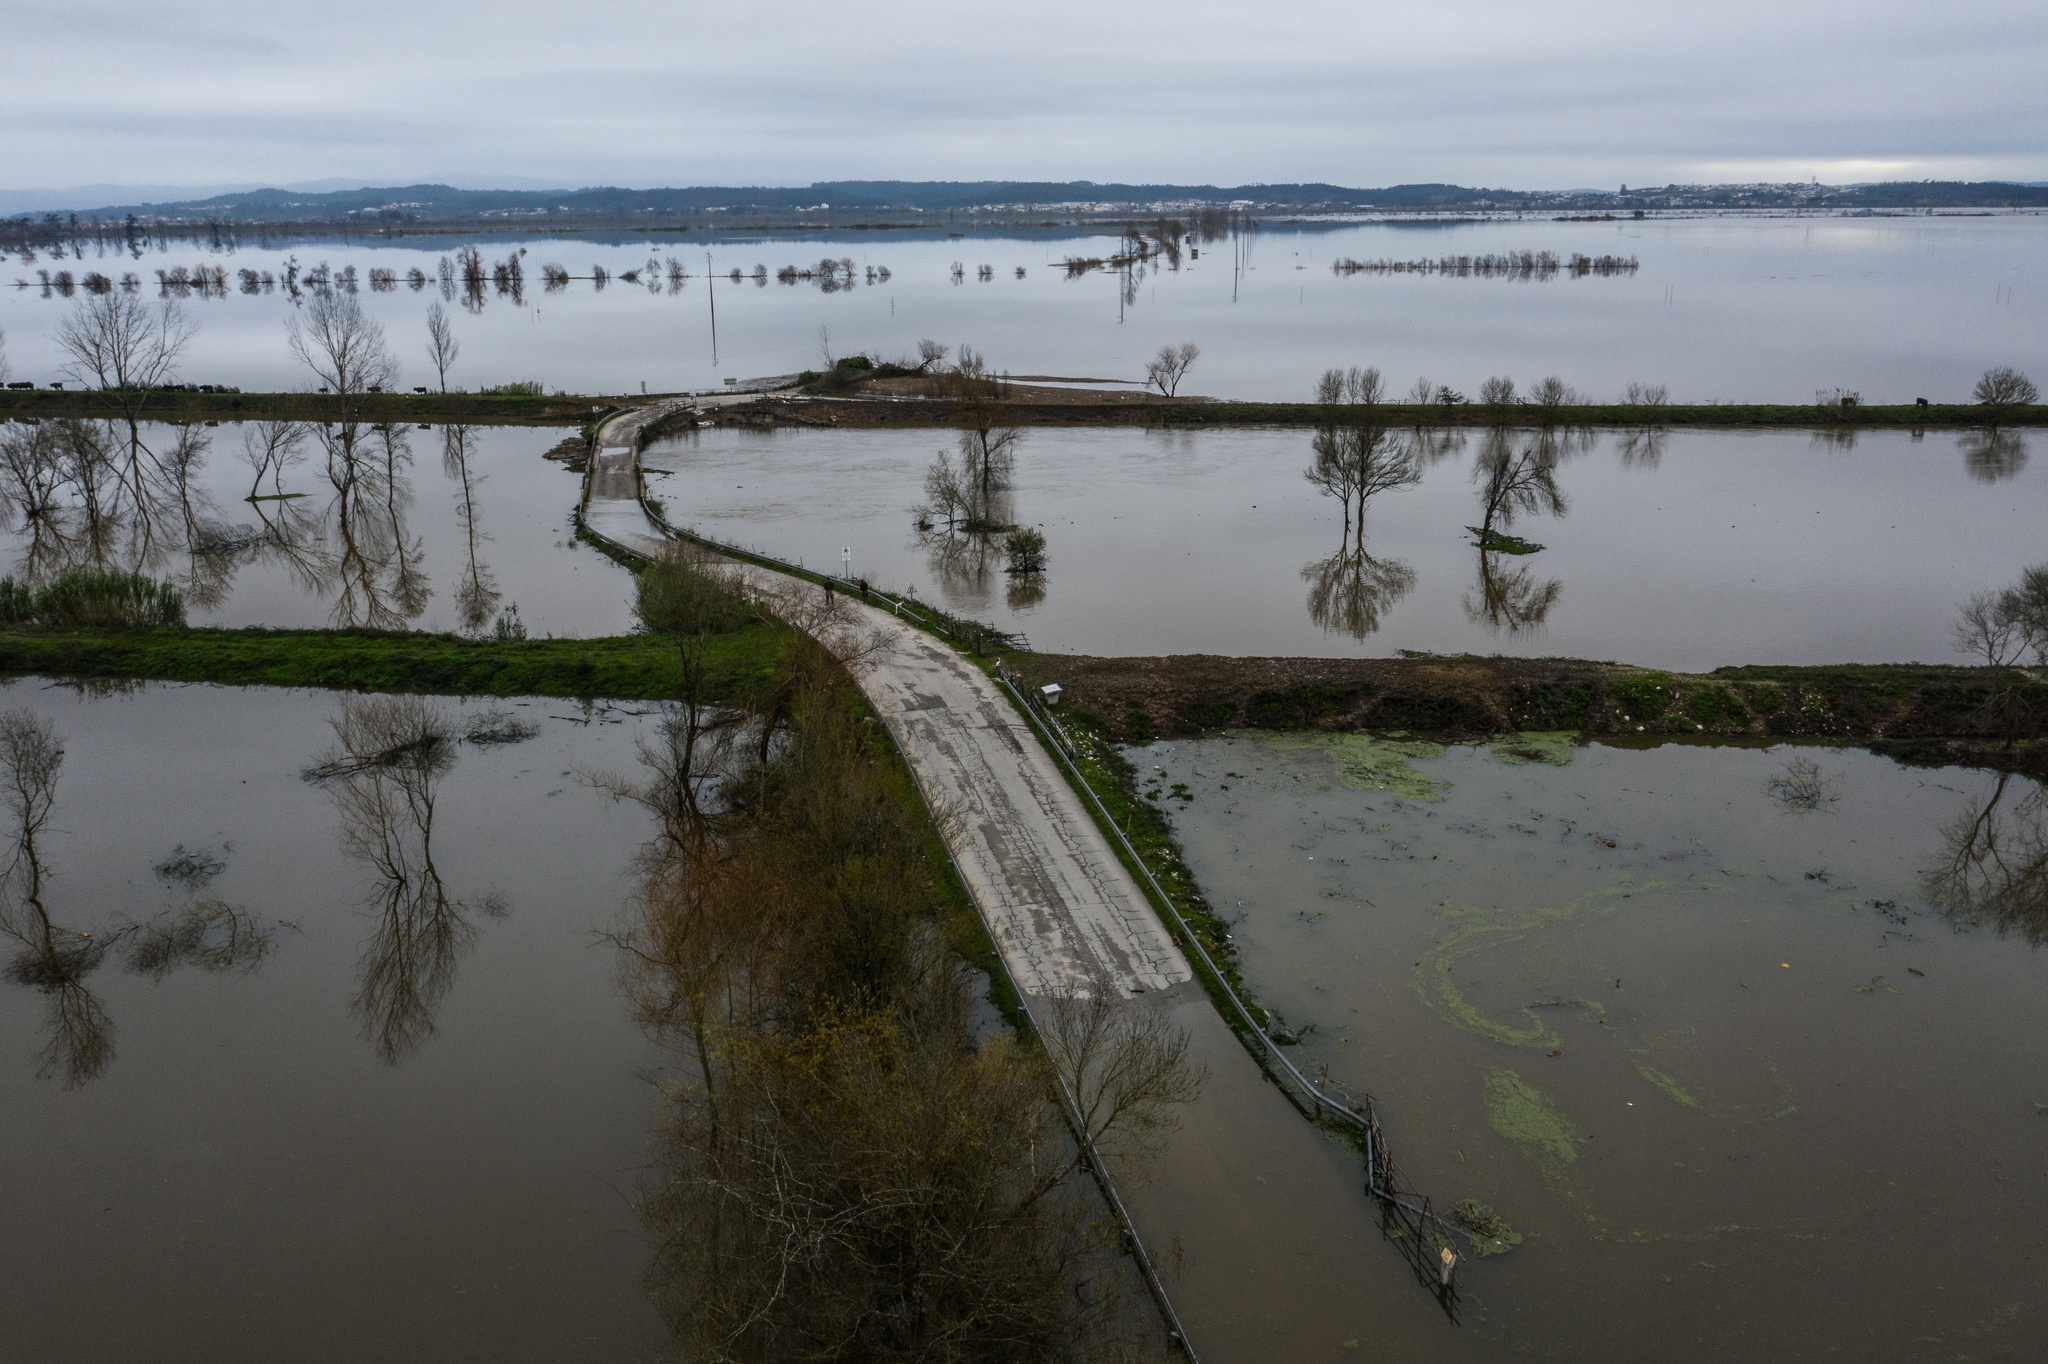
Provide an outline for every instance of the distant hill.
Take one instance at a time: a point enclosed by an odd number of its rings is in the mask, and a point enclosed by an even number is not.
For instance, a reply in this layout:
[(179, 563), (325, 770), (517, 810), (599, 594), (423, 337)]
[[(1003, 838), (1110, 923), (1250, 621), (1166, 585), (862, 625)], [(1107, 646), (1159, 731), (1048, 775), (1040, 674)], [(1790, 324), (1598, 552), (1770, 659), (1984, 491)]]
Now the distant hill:
[(828, 181), (801, 187), (584, 188), (572, 190), (459, 189), (436, 184), (323, 191), (264, 188), (183, 200), (108, 204), (96, 209), (16, 213), (14, 220), (204, 222), (247, 224), (468, 224), (506, 226), (593, 222), (648, 224), (683, 220), (702, 225), (726, 218), (848, 221), (851, 214), (898, 221), (932, 214), (1043, 213), (1064, 216), (1231, 208), (1263, 214), (1375, 209), (1407, 212), (1517, 209), (1601, 212), (1680, 209), (2048, 207), (2048, 187), (2001, 182), (1893, 182), (1848, 186), (1801, 184), (1684, 185), (1618, 190), (1517, 191), (1432, 183), (1361, 189), (1322, 183), (1207, 185), (989, 181)]

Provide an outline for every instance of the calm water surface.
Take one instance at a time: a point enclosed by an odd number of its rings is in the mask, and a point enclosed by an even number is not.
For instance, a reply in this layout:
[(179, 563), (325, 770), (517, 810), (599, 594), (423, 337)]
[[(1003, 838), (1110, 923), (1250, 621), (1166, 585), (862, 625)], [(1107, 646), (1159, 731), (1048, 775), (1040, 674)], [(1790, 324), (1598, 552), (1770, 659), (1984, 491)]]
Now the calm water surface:
[[(1954, 661), (1947, 623), (1959, 598), (2009, 581), (2043, 556), (2048, 470), (2019, 440), (1990, 451), (1952, 433), (1873, 433), (1839, 444), (1794, 431), (1746, 434), (1675, 431), (1652, 438), (1607, 434), (1557, 445), (1563, 515), (1523, 517), (1512, 529), (1547, 548), (1535, 555), (1480, 554), (1467, 527), (1481, 519), (1475, 471), (1491, 438), (1481, 431), (1431, 451), (1422, 483), (1380, 495), (1368, 508), (1363, 552), (1346, 550), (1343, 511), (1302, 477), (1314, 459), (1309, 431), (1174, 433), (1032, 429), (1022, 438), (1011, 517), (1045, 531), (1050, 567), (1042, 582), (1008, 577), (999, 543), (917, 533), (913, 511), (946, 432), (699, 432), (649, 449), (650, 488), (677, 522), (724, 540), (834, 569), (850, 547), (854, 572), (1026, 634), (1034, 648), (1097, 654), (1388, 655), (1399, 649), (1601, 658), (1685, 669), (1751, 663)], [(1515, 432), (1515, 449), (1539, 438)]]
[[(513, 610), (532, 636), (602, 636), (630, 630), (630, 582), (624, 569), (575, 540), (572, 516), (581, 477), (540, 456), (569, 433), (559, 428), (398, 426), (387, 449), (382, 432), (367, 433), (352, 452), (360, 478), (342, 476), (348, 464), (310, 436), (281, 478), (264, 477), (253, 502), (254, 470), (242, 453), (254, 427), (227, 423), (217, 427), (145, 426), (144, 441), (161, 457), (176, 449), (181, 435), (199, 450), (182, 489), (167, 477), (147, 486), (141, 505), (103, 479), (97, 518), (75, 478), (58, 485), (47, 515), (30, 517), (12, 487), (0, 493), (0, 570), (37, 583), (68, 567), (114, 565), (172, 578), (184, 592), (191, 625), (298, 627), (352, 626), (479, 633)], [(120, 458), (126, 459), (126, 434), (95, 425)], [(23, 440), (34, 427), (0, 427), (0, 438)]]
[[(1973, 771), (1907, 769), (1861, 752), (1671, 746), (1642, 750), (1535, 743), (1516, 753), (1369, 740), (1245, 735), (1136, 750), (1211, 900), (1229, 917), (1251, 988), (1305, 1036), (1298, 1059), (1378, 1098), (1396, 1160), (1440, 1208), (1468, 1196), (1494, 1206), (1526, 1240), (1508, 1255), (1469, 1263), (1457, 1343), (1426, 1330), (1438, 1308), (1423, 1293), (1383, 1334), (1413, 1357), (1636, 1359), (1650, 1340), (1659, 1358), (2035, 1359), (2041, 1339), (2048, 1197), (2048, 907), (2042, 889), (2048, 798), (2035, 784)], [(1978, 928), (1948, 917), (1967, 903)]]
[[(0, 688), (0, 709), (28, 707), (53, 721), (64, 745), (43, 898), (55, 924), (114, 942), (65, 985), (41, 975), (26, 910), (10, 903), (0, 1001), (0, 1263), (0, 1356), (12, 1360), (650, 1359), (662, 1334), (640, 1284), (647, 1257), (629, 1203), (654, 1102), (655, 1051), (633, 1024), (615, 984), (615, 955), (594, 933), (617, 925), (632, 888), (625, 867), (646, 826), (637, 809), (600, 798), (569, 775), (578, 764), (631, 770), (636, 720), (620, 711), (588, 717), (565, 703), (496, 704), (541, 726), (538, 738), (489, 748), (465, 743), (427, 789), (427, 810), (394, 800), (387, 825), (300, 774), (333, 742), (334, 694), (155, 686), (97, 699), (30, 679)], [(365, 853), (391, 846), (416, 874), (408, 892)], [(461, 721), (485, 708), (445, 703)]]
[[(756, 237), (480, 238), (486, 267), (520, 253), (525, 282), (517, 298), (490, 285), (456, 324), (463, 350), (449, 382), (468, 388), (526, 379), (574, 392), (660, 392), (815, 367), (824, 349), (912, 355), (920, 336), (976, 346), (997, 370), (1143, 381), (1143, 364), (1161, 345), (1193, 339), (1203, 350), (1189, 389), (1230, 398), (1302, 400), (1327, 365), (1377, 364), (1402, 392), (1422, 374), (1472, 394), (1490, 374), (1528, 382), (1550, 374), (1611, 400), (1631, 381), (1666, 384), (1678, 400), (1809, 402), (1818, 388), (1851, 387), (1872, 401), (1961, 400), (1984, 369), (2003, 363), (2048, 370), (2048, 219), (2033, 214), (1978, 217), (1475, 223), (1445, 226), (1267, 227), (1239, 244), (1224, 239), (1127, 277), (1098, 271), (1069, 279), (1061, 260), (1112, 254), (1117, 238), (1083, 233), (822, 232)], [(387, 329), (409, 385), (438, 382), (425, 357), (425, 308), (441, 296), (437, 269), (458, 238), (285, 241), (216, 253), (186, 242), (133, 259), (117, 254), (0, 262), (0, 315), (17, 375), (45, 383), (63, 376), (50, 332), (72, 305), (37, 272), (134, 274), (155, 295), (156, 271), (217, 265), (228, 273), (226, 297), (186, 296), (201, 329), (183, 368), (188, 379), (270, 391), (310, 385), (283, 340), (294, 300), (279, 291), (242, 296), (236, 272), (356, 268), (362, 297)], [(1540, 280), (1331, 273), (1336, 258), (1409, 260), (1540, 250), (1637, 258), (1634, 275)], [(777, 283), (776, 272), (830, 258), (855, 262), (853, 288)], [(541, 267), (553, 262), (579, 277), (556, 293), (544, 288)], [(393, 269), (400, 280), (389, 293), (370, 287), (371, 269)], [(717, 272), (715, 359), (706, 254)], [(759, 268), (766, 283), (733, 283), (723, 272)], [(402, 281), (413, 268), (437, 281), (415, 292)], [(589, 277), (600, 264), (614, 277), (601, 291)], [(690, 274), (670, 287), (669, 261)], [(637, 283), (616, 276), (654, 264)]]

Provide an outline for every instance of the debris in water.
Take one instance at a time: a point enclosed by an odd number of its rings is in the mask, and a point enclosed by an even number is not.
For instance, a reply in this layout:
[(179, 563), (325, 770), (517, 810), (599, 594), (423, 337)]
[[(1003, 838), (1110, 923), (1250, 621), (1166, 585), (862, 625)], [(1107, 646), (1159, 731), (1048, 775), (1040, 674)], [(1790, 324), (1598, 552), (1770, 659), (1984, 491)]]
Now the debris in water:
[(1523, 1236), (1514, 1230), (1487, 1204), (1468, 1198), (1449, 1208), (1450, 1217), (1473, 1236), (1476, 1253), (1482, 1258), (1506, 1253), (1523, 1242)]

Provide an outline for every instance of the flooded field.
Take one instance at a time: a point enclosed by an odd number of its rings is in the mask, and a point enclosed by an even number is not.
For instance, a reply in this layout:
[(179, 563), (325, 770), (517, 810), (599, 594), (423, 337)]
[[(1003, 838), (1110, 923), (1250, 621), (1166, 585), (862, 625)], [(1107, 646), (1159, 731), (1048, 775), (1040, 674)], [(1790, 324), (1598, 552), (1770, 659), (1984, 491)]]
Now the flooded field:
[[(677, 390), (819, 366), (821, 351), (913, 355), (920, 337), (977, 347), (996, 370), (1143, 382), (1143, 364), (1163, 344), (1194, 340), (1202, 350), (1187, 390), (1239, 399), (1302, 400), (1326, 365), (1377, 364), (1402, 392), (1419, 375), (1473, 394), (1488, 376), (1505, 373), (1525, 382), (1554, 374), (1606, 401), (1632, 382), (1667, 385), (1675, 401), (1810, 402), (1816, 390), (1846, 387), (1874, 402), (1960, 401), (1985, 368), (2037, 358), (2043, 337), (2045, 219), (2030, 215), (1995, 216), (1280, 226), (1200, 244), (1129, 270), (1068, 272), (1063, 261), (1114, 255), (1118, 237), (1071, 229), (1040, 232), (795, 232), (765, 236), (483, 237), (477, 288), (465, 290), (455, 260), (460, 238), (248, 240), (234, 250), (171, 242), (165, 250), (0, 261), (0, 313), (16, 375), (44, 383), (63, 377), (51, 333), (91, 274), (180, 298), (201, 329), (183, 364), (184, 379), (272, 391), (306, 385), (283, 339), (298, 290), (351, 281), (388, 332), (408, 386), (438, 382), (425, 353), (427, 307), (453, 304), (461, 353), (448, 381), (468, 389), (520, 380), (590, 394)], [(1544, 253), (1635, 261), (1620, 274), (1335, 273), (1339, 260), (1406, 263)], [(188, 282), (198, 269), (222, 272), (197, 289)], [(548, 266), (568, 277), (550, 288)]]
[[(680, 526), (819, 567), (837, 567), (848, 548), (854, 573), (1024, 633), (1041, 650), (1103, 654), (1388, 655), (1399, 649), (1583, 657), (1685, 669), (1756, 663), (1954, 661), (1947, 623), (1958, 599), (2009, 579), (2040, 555), (2039, 511), (2048, 501), (2048, 471), (2011, 432), (1995, 447), (1956, 433), (1870, 433), (1834, 442), (1802, 432), (1560, 435), (1459, 433), (1419, 452), (1420, 484), (1384, 492), (1369, 503), (1361, 540), (1340, 505), (1304, 477), (1316, 461), (1313, 432), (1264, 430), (1197, 433), (1029, 429), (1017, 447), (1008, 517), (1044, 531), (1049, 569), (1040, 577), (1009, 576), (1001, 538), (918, 532), (914, 507), (926, 500), (925, 477), (948, 432), (698, 432), (649, 449), (650, 488)], [(1490, 458), (1534, 449), (1553, 460), (1557, 501), (1513, 520), (1513, 532), (1545, 547), (1539, 554), (1481, 553), (1469, 528), (1481, 521)]]
[(1413, 1357), (1633, 1359), (1650, 1338), (1669, 1359), (1857, 1355), (1890, 1359), (2029, 1359), (2039, 1352), (2048, 1210), (2048, 901), (2043, 894), (2048, 798), (2036, 784), (1974, 771), (1907, 769), (1857, 751), (1673, 746), (1633, 751), (1538, 735), (1490, 749), (1349, 736), (1244, 735), (1130, 751), (1166, 806), (1206, 894), (1230, 920), (1248, 984), (1302, 1038), (1297, 1060), (1377, 1099), (1398, 1163), (1441, 1209), (1470, 1198), (1495, 1210), (1519, 1245), (1468, 1264), (1457, 1339), (1422, 1344), (1436, 1304), (1423, 1294), (1382, 1335)]
[[(434, 763), (394, 774), (349, 765), (335, 694), (153, 686), (95, 698), (30, 679), (0, 687), (0, 711), (26, 708), (50, 724), (64, 751), (40, 853), (40, 903), (10, 899), (0, 1003), (0, 1170), (10, 1191), (0, 1230), (0, 1354), (12, 1359), (634, 1359), (653, 1354), (661, 1327), (641, 1288), (646, 1255), (629, 1201), (653, 1111), (656, 1052), (634, 1025), (616, 985), (617, 953), (595, 935), (620, 923), (645, 814), (601, 797), (569, 774), (581, 765), (631, 770), (636, 718), (543, 703), (444, 706), (465, 738)], [(517, 739), (504, 715), (539, 727), (535, 738)], [(322, 782), (302, 770), (342, 758)]]
[(256, 424), (145, 426), (141, 437), (154, 454), (139, 492), (126, 480), (127, 433), (103, 423), (0, 426), (14, 475), (0, 491), (0, 572), (37, 584), (74, 565), (131, 569), (173, 580), (184, 595), (191, 625), (378, 628), (489, 633), (501, 618), (516, 619), (533, 637), (618, 635), (630, 629), (630, 581), (622, 568), (575, 540), (572, 516), (581, 478), (540, 456), (569, 433), (557, 429), (439, 425), (367, 431), (346, 450), (333, 428), (311, 427), (264, 473), (250, 459), (264, 450), (264, 431)]

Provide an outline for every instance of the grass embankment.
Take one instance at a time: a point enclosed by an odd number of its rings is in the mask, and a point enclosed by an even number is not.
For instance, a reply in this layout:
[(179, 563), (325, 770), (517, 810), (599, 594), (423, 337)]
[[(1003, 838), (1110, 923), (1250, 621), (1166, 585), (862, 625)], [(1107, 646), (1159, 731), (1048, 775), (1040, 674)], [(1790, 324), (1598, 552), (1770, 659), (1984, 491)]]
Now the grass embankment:
[[(840, 395), (788, 394), (718, 409), (709, 416), (719, 424), (758, 427), (792, 425), (914, 429), (957, 427), (971, 418), (1021, 426), (1074, 425), (1207, 427), (1310, 426), (1357, 421), (1357, 408), (1306, 403), (1173, 399), (1127, 390), (1064, 390), (969, 402), (954, 399), (871, 395), (855, 390)], [(1648, 409), (1617, 404), (1546, 408), (1393, 404), (1379, 405), (1376, 419), (1392, 427), (1564, 426), (1633, 429), (1646, 427), (1831, 430), (2026, 427), (2048, 425), (2048, 404), (1992, 410), (1973, 404), (1819, 406), (1803, 404), (1687, 404)], [(516, 425), (584, 425), (596, 410), (634, 406), (658, 396), (428, 394), (377, 394), (351, 399), (356, 421), (461, 422)], [(152, 394), (142, 412), (146, 420), (175, 422), (275, 419), (337, 420), (343, 411), (340, 397), (314, 393), (223, 393), (167, 392)], [(0, 390), (0, 417), (104, 417), (113, 413), (105, 398), (89, 391)]]
[[(581, 425), (590, 421), (594, 409), (620, 406), (623, 400), (579, 395), (534, 396), (519, 394), (408, 394), (391, 393), (359, 396), (347, 400), (354, 419), (363, 422), (458, 422), (501, 425)], [(152, 393), (139, 412), (143, 420), (184, 423), (203, 421), (281, 420), (339, 421), (344, 413), (343, 399), (336, 395), (315, 393), (206, 393), (179, 391)], [(90, 391), (0, 390), (0, 417), (61, 418), (100, 418), (116, 414), (107, 397)]]
[[(1066, 425), (1216, 428), (1350, 424), (1359, 420), (1358, 408), (1302, 403), (1172, 400), (1130, 392), (1070, 393), (1053, 402), (1021, 397), (971, 403), (941, 398), (782, 397), (718, 410), (718, 423), (769, 427), (780, 424), (872, 428), (954, 427), (974, 418), (1019, 426)], [(1790, 404), (1689, 404), (1652, 410), (1617, 404), (1549, 408), (1382, 404), (1375, 418), (1389, 427), (1453, 428), (1532, 427), (1767, 429), (1830, 430), (2022, 427), (2048, 424), (2048, 405), (2005, 409), (1995, 415), (1975, 404), (1873, 405), (1843, 408)]]
[(1855, 744), (1913, 762), (1959, 762), (2048, 775), (2048, 681), (2024, 671), (1923, 665), (1736, 667), (1696, 675), (1593, 662), (1488, 658), (1270, 659), (1217, 657), (1111, 658), (1038, 654), (1010, 656), (1010, 665), (1034, 685), (1060, 682), (1068, 705), (1109, 738), (1126, 743), (1235, 727), (1275, 729), (1400, 730), (1462, 739), (1519, 731), (1570, 730), (1626, 742), (1816, 740)]
[[(374, 692), (647, 700), (675, 697), (683, 684), (674, 641), (648, 636), (510, 641), (473, 640), (453, 635), (352, 630), (56, 629), (17, 626), (0, 628), (0, 673), (96, 680), (147, 680), (322, 688)], [(706, 647), (705, 700), (730, 702), (769, 682), (782, 661), (777, 628), (755, 625), (710, 639)]]

